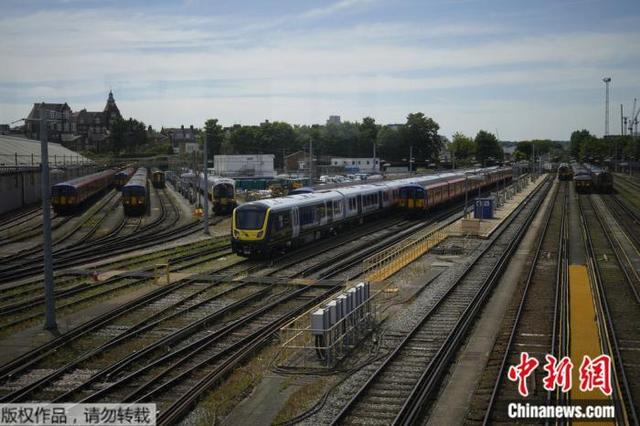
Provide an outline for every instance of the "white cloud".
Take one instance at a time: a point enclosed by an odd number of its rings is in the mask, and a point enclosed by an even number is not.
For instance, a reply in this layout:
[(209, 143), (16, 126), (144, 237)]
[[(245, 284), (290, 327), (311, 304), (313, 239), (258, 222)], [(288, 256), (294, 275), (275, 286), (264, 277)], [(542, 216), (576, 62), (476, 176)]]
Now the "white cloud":
[[(43, 11), (19, 18), (0, 19), (0, 57), (4, 58), (0, 73), (0, 121), (23, 113), (31, 102), (38, 100), (96, 99), (92, 102), (79, 101), (77, 107), (101, 108), (105, 92), (113, 85), (116, 94), (125, 93), (128, 100), (121, 109), (152, 124), (200, 123), (205, 117), (218, 116), (225, 122), (256, 122), (265, 118), (314, 123), (335, 112), (354, 119), (370, 114), (386, 122), (403, 121), (408, 111), (430, 108), (431, 114), (446, 127), (492, 119), (489, 103), (458, 103), (450, 107), (437, 102), (413, 104), (392, 99), (397, 94), (470, 87), (539, 87), (545, 89), (585, 89), (597, 86), (602, 73), (612, 74), (615, 84), (640, 88), (640, 77), (634, 70), (640, 62), (640, 53), (619, 46), (634, 46), (639, 37), (638, 30), (605, 33), (581, 32), (522, 36), (510, 26), (458, 23), (373, 22), (333, 28), (317, 27), (310, 29), (298, 22), (365, 8), (369, 0), (346, 0), (268, 22), (225, 16), (211, 17), (175, 16), (131, 13), (126, 15), (103, 10), (69, 12)], [(542, 112), (527, 107), (521, 114), (504, 109), (502, 121), (510, 120), (503, 133), (507, 138), (512, 124), (515, 136), (529, 113), (547, 119), (548, 108)], [(508, 101), (494, 104), (495, 111), (515, 106)], [(478, 110), (470, 114), (465, 108), (475, 104)], [(581, 105), (572, 110), (583, 114)], [(336, 94), (347, 96), (332, 100)]]
[(319, 18), (324, 17), (359, 6), (361, 6), (375, 2), (377, 0), (342, 0), (335, 3), (329, 5), (325, 7), (312, 9), (302, 13), (298, 16), (301, 18)]

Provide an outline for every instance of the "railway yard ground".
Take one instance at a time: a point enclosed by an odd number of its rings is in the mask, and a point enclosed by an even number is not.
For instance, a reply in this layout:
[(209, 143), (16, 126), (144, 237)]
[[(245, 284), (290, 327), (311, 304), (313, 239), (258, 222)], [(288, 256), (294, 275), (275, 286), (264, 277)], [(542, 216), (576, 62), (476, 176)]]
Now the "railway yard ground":
[[(172, 185), (150, 189), (150, 210), (141, 217), (124, 215), (121, 192), (110, 188), (81, 212), (67, 217), (51, 212), (57, 330), (44, 330), (42, 210), (36, 206), (0, 217), (0, 402), (156, 403), (158, 424), (194, 425), (475, 424), (544, 423), (552, 418), (512, 417), (512, 405), (611, 407), (616, 419), (601, 417), (605, 424), (640, 424), (640, 179), (615, 173), (612, 193), (577, 193), (572, 181), (562, 181), (551, 174), (525, 175), (480, 194), (498, 201), (493, 218), (473, 218), (473, 207), (463, 218), (463, 198), (418, 215), (394, 210), (293, 250), (250, 259), (234, 254), (231, 243), (232, 222), (229, 216), (210, 216), (209, 235), (204, 235), (202, 219)], [(469, 198), (469, 207), (475, 206), (476, 191)], [(562, 389), (568, 379), (574, 386)]]

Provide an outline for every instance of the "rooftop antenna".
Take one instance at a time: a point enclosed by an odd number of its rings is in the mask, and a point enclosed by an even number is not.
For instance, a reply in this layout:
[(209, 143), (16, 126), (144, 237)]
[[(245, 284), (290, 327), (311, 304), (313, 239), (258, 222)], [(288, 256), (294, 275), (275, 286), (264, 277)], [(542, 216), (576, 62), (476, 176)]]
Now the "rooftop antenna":
[(611, 81), (611, 77), (605, 77), (602, 81), (604, 82), (606, 87), (605, 92), (605, 126), (604, 135), (607, 136), (609, 135), (609, 86)]

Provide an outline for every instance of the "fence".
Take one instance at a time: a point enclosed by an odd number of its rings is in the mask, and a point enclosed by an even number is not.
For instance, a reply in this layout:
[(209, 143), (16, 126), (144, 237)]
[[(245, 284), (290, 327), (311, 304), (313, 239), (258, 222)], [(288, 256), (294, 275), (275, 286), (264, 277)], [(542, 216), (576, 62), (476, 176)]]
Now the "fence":
[(422, 231), (406, 239), (401, 241), (386, 249), (369, 257), (363, 261), (363, 274), (369, 282), (381, 281), (389, 277), (402, 268), (415, 260), (431, 249), (445, 239), (448, 235), (448, 227), (444, 227), (433, 231)]
[[(23, 154), (13, 153), (11, 154), (0, 154), (0, 166), (40, 166), (40, 154)], [(49, 166), (63, 166), (86, 165), (94, 164), (94, 162), (78, 155), (60, 155), (54, 154), (49, 156)]]
[[(355, 286), (349, 286), (342, 292), (329, 301), (317, 305), (282, 327), (279, 332), (282, 349), (279, 358), (278, 366), (286, 368), (315, 367), (330, 368), (347, 355), (366, 336), (371, 332), (377, 323), (379, 298), (386, 294), (385, 288), (388, 284), (377, 286), (376, 290), (369, 284), (361, 283)], [(312, 316), (326, 314), (327, 321), (322, 325), (315, 324)], [(357, 287), (362, 287), (362, 296), (357, 296)], [(350, 299), (356, 302), (351, 306)]]

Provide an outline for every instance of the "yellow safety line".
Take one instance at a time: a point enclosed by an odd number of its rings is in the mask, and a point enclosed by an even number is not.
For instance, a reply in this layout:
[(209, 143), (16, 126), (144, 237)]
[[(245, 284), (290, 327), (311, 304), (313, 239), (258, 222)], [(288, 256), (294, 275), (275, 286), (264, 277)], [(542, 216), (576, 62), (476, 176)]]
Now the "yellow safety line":
[[(583, 265), (569, 265), (570, 331), (570, 357), (573, 363), (572, 380), (573, 385), (570, 392), (570, 400), (610, 400), (610, 398), (602, 393), (599, 388), (584, 392), (580, 390), (580, 366), (586, 354), (592, 359), (602, 354), (596, 311), (587, 266)], [(585, 424), (593, 425), (598, 424), (612, 424), (608, 422), (596, 423), (590, 422)], [(613, 387), (613, 370), (611, 374)], [(577, 421), (572, 424), (582, 424)]]

